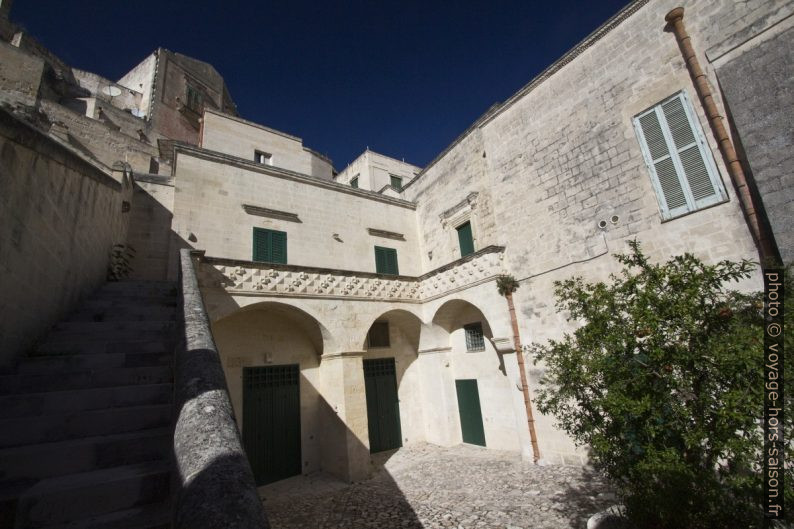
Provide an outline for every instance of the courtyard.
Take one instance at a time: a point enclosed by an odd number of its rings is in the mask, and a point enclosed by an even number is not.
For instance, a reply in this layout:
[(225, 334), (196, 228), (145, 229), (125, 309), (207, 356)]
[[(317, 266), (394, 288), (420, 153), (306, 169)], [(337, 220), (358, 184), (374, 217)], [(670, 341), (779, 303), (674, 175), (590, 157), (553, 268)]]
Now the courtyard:
[(373, 455), (374, 475), (366, 481), (347, 484), (323, 473), (298, 476), (259, 488), (272, 529), (444, 528), (469, 529), (537, 529), (584, 528), (589, 516), (616, 503), (604, 481), (592, 470), (580, 467), (555, 465), (541, 466), (522, 461), (517, 454), (467, 445), (445, 448), (427, 444), (419, 444), (397, 450)]

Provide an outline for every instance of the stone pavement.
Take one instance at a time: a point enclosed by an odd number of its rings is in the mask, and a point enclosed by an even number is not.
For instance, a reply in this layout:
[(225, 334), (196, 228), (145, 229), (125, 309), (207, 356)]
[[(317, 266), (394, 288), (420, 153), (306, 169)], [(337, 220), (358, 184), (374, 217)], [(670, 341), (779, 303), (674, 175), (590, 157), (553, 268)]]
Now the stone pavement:
[(372, 456), (377, 471), (370, 480), (349, 485), (323, 473), (292, 478), (259, 488), (272, 529), (446, 528), (465, 529), (536, 529), (585, 528), (589, 516), (616, 503), (603, 481), (593, 471), (573, 466), (538, 466), (523, 461), (515, 454), (466, 445), (448, 448), (422, 444)]

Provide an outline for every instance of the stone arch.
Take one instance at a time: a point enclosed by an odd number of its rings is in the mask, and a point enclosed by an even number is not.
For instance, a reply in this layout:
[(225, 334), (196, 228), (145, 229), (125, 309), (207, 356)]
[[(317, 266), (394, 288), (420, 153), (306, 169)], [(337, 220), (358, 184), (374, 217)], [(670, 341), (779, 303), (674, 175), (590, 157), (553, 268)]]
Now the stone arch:
[(246, 391), (259, 391), (244, 384), (247, 374), (260, 377), (271, 369), (288, 369), (296, 365), (299, 375), (297, 383), (298, 399), (297, 408), (290, 408), (291, 417), (298, 417), (300, 422), (299, 438), (300, 472), (312, 472), (322, 468), (321, 444), (323, 403), (321, 392), (320, 366), (322, 354), (333, 340), (330, 330), (307, 310), (296, 304), (270, 299), (263, 302), (260, 298), (213, 322), (212, 329), (220, 355), (238, 425), (243, 433), (244, 442), (257, 443), (245, 437), (247, 417), (260, 417), (256, 399), (246, 399)]
[(307, 336), (311, 341), (319, 357), (327, 350), (334, 350), (335, 336), (331, 331), (309, 308), (298, 306), (289, 300), (278, 301), (268, 300), (242, 305), (233, 310), (224, 311), (217, 319), (213, 319), (213, 327), (242, 313), (253, 311), (269, 312), (286, 317), (294, 322)]
[(445, 302), (436, 310), (432, 320), (433, 324), (443, 329), (448, 333), (452, 332), (463, 325), (463, 321), (472, 318), (479, 318), (483, 325), (483, 332), (488, 339), (493, 339), (493, 333), (489, 320), (480, 308), (465, 299), (455, 298)]
[(378, 321), (387, 321), (398, 328), (403, 333), (414, 350), (418, 350), (422, 328), (424, 324), (418, 315), (411, 311), (403, 309), (393, 309), (382, 313), (376, 317), (372, 318), (367, 327), (364, 335), (359, 341), (362, 350), (367, 350), (367, 336), (374, 323)]

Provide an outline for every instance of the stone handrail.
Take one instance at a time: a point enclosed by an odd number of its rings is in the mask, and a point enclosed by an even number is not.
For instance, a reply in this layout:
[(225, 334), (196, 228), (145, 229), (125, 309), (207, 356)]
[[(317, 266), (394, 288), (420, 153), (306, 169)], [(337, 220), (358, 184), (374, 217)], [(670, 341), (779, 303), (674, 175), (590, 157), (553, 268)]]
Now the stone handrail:
[(175, 402), (177, 414), (173, 445), (176, 464), (178, 488), (174, 514), (174, 527), (178, 529), (208, 529), (222, 527), (233, 527), (239, 529), (261, 529), (269, 527), (247, 458), (242, 447), (219, 355), (209, 325), (209, 321), (200, 292), (191, 249), (182, 249), (180, 257), (180, 299), (179, 308), (183, 333), (175, 351)]
[(505, 273), (502, 260), (504, 248), (499, 246), (489, 246), (421, 276), (393, 276), (381, 274), (292, 265), (284, 265), (209, 257), (201, 257), (199, 272), (199, 282), (203, 288), (221, 288), (230, 293), (270, 296), (335, 298), (367, 300), (378, 300), (422, 303), (489, 280)]

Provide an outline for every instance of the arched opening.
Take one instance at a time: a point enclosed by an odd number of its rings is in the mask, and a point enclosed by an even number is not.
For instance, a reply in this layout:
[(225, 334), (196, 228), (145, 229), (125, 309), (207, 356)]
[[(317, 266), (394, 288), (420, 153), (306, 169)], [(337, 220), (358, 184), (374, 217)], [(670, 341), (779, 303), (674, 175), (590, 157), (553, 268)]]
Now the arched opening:
[(395, 449), (405, 445), (425, 440), (419, 368), (416, 362), (422, 323), (416, 315), (406, 310), (397, 309), (383, 313), (373, 321), (361, 345), (365, 352), (363, 360), (370, 451), (374, 453)]
[(321, 455), (319, 441), (322, 437), (319, 363), (329, 331), (312, 316), (299, 308), (283, 303), (265, 302), (247, 306), (213, 323), (212, 330), (219, 350), (237, 421), (242, 433), (244, 445), (259, 485), (320, 469)]
[[(436, 328), (445, 330), (449, 357), (450, 376), (447, 383), (455, 385), (448, 391), (455, 396), (457, 410), (448, 410), (457, 419), (456, 434), (461, 441), (499, 449), (514, 450), (519, 449), (514, 409), (513, 394), (516, 389), (508, 377), (503, 357), (497, 352), (492, 342), (493, 336), (492, 327), (481, 309), (469, 302), (461, 299), (454, 299), (446, 302), (437, 309), (432, 321)], [(444, 336), (437, 340), (443, 344)]]

